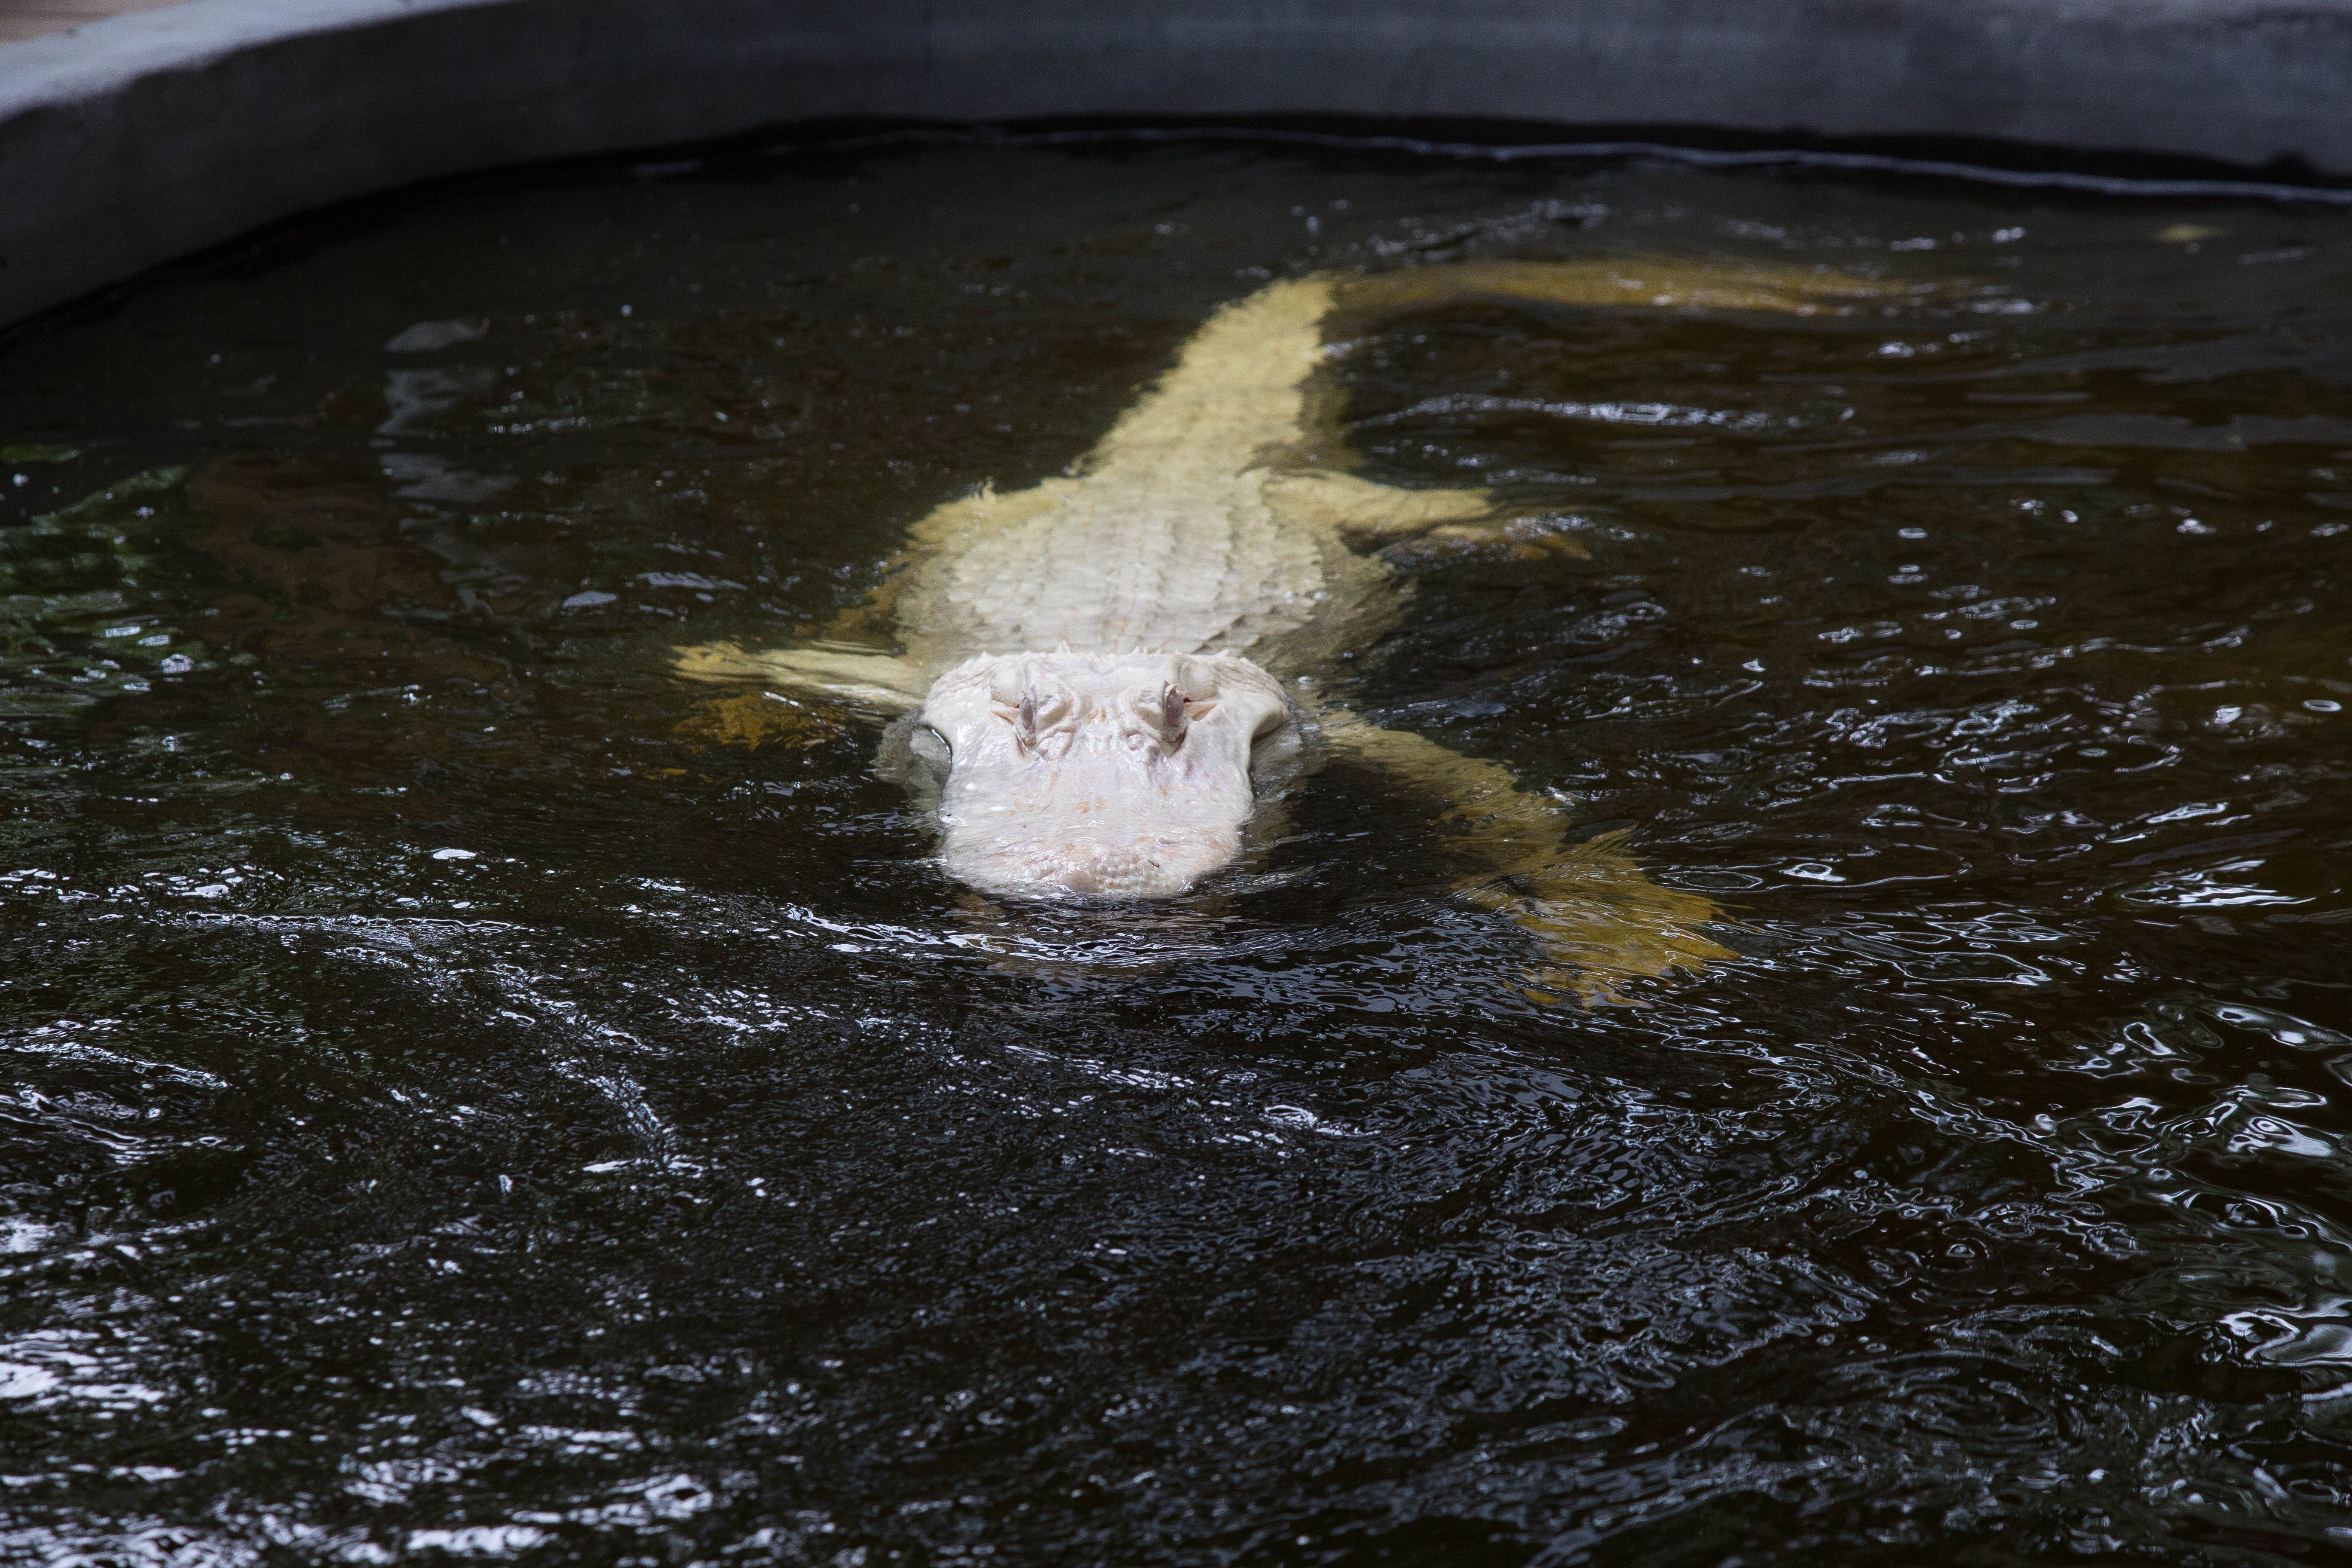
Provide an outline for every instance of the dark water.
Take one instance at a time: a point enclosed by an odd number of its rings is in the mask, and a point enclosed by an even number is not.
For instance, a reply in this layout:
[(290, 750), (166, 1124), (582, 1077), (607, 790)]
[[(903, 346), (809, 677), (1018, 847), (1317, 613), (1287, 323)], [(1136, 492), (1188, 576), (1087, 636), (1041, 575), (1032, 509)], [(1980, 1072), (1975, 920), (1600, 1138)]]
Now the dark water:
[[(0, 1557), (91, 1564), (377, 1563), (451, 1555), (636, 1564), (2326, 1562), (2352, 1552), (2352, 998), (2347, 992), (2352, 837), (2352, 229), (2336, 214), (1629, 167), (1479, 168), (1209, 146), (1134, 152), (906, 148), (415, 199), (157, 284), (0, 351), (0, 1037), (6, 1073), (0, 1300)], [(1591, 558), (1412, 557), (1417, 600), (1360, 689), (1374, 713), (1574, 794), (1592, 825), (1636, 824), (1646, 865), (1733, 908), (1738, 964), (1594, 1012), (1520, 996), (1521, 933), (1454, 900), (1434, 804), (1346, 768), (1311, 780), (1258, 890), (1135, 917), (1033, 917), (1041, 967), (992, 963), (862, 732), (744, 750), (664, 668), (674, 643), (803, 635), (867, 594), (905, 524), (982, 479), (1024, 485), (1070, 462), (1213, 305), (1297, 268), (1604, 251), (1750, 258), (1959, 285), (1879, 317), (1807, 321), (1465, 305), (1351, 326), (1333, 361), (1372, 473), (1399, 484), (1487, 484), (1580, 534)]]

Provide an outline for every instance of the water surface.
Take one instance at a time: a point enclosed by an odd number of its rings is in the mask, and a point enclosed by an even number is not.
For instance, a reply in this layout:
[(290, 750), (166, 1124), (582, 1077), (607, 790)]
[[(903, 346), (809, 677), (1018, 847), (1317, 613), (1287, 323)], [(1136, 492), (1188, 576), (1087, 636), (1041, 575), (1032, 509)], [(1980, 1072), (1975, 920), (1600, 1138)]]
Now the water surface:
[[(1118, 149), (899, 145), (431, 194), (358, 211), (164, 279), (0, 348), (0, 1556), (70, 1563), (2310, 1563), (2352, 1545), (2352, 998), (2347, 994), (2352, 703), (2352, 231), (2336, 213), (1619, 163), (1498, 167), (1205, 143)], [(764, 743), (665, 669), (675, 644), (808, 636), (873, 591), (905, 526), (983, 479), (1012, 489), (1063, 469), (1215, 305), (1302, 269), (1599, 253), (1737, 258), (1948, 286), (1877, 314), (1803, 320), (1471, 303), (1343, 323), (1330, 355), (1369, 472), (1397, 485), (1490, 485), (1590, 553), (1411, 553), (1407, 625), (1359, 663), (1357, 702), (1573, 799), (1584, 832), (1629, 826), (1654, 876), (1720, 900), (1738, 963), (1591, 1011), (1523, 996), (1524, 934), (1454, 900), (1437, 802), (1336, 765), (1297, 793), (1289, 836), (1243, 877), (1155, 911), (1031, 911), (998, 933), (940, 874), (908, 798), (869, 773), (872, 733), (824, 713)]]

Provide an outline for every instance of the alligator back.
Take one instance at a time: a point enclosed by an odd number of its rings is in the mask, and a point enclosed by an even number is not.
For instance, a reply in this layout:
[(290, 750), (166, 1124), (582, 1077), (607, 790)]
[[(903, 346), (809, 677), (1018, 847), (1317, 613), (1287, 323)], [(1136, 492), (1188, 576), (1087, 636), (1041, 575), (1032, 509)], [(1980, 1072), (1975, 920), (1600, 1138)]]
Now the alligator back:
[(1484, 295), (1568, 304), (1838, 311), (1894, 289), (1837, 274), (1666, 260), (1474, 263), (1369, 276), (1322, 274), (1276, 282), (1219, 310), (1184, 346), (1176, 362), (1066, 477), (1003, 495), (990, 489), (938, 509), (919, 524), (888, 604), (908, 660), (934, 672), (973, 654), (1071, 648), (1077, 652), (1237, 652), (1277, 672), (1307, 668), (1370, 642), (1396, 622), (1405, 586), (1385, 563), (1349, 546), (1493, 511), (1494, 500), (1480, 491), (1399, 491), (1345, 476), (1349, 457), (1328, 436), (1326, 404), (1314, 384), (1326, 321), (1341, 303), (1387, 309)]
[(908, 657), (934, 669), (973, 653), (1050, 649), (1066, 643), (1076, 651), (1237, 652), (1278, 668), (1304, 666), (1384, 630), (1401, 595), (1386, 563), (1349, 552), (1331, 528), (1297, 515), (1270, 487), (1284, 450), (1299, 440), (1334, 282), (1318, 278), (1277, 284), (1221, 310), (1187, 342), (1177, 362), (1067, 477), (1003, 495), (989, 489), (934, 510), (914, 531), (908, 577), (893, 605)]

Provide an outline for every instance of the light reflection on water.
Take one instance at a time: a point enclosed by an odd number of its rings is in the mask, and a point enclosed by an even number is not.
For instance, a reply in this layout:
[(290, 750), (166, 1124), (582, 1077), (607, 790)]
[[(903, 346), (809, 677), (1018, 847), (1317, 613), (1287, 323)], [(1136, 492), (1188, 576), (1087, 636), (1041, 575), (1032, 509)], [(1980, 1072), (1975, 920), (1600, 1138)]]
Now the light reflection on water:
[[(2339, 216), (1629, 166), (1487, 169), (1217, 145), (1105, 153), (954, 147), (771, 160), (755, 172), (427, 195), (21, 336), (0, 358), (0, 921), (4, 923), (0, 1404), (7, 1554), (134, 1563), (481, 1558), (698, 1563), (1919, 1561), (2133, 1552), (2182, 1562), (2305, 1561), (2343, 1541), (2352, 1381), (2343, 787), (2352, 645), (2336, 615), (2352, 495), (2352, 341)], [(1450, 900), (1433, 805), (1336, 764), (1293, 794), (1291, 835), (1244, 871), (1164, 909), (987, 910), (958, 894), (862, 732), (745, 750), (664, 671), (672, 644), (807, 634), (868, 594), (903, 526), (958, 490), (1060, 470), (1213, 305), (1291, 268), (1599, 250), (1797, 260), (1967, 286), (1869, 319), (1774, 321), (1469, 305), (1337, 324), (1331, 354), (1359, 449), (1393, 483), (1498, 487), (1591, 556), (1414, 555), (1409, 622), (1351, 678), (1363, 707), (1576, 795), (1594, 831), (1635, 823), (1645, 865), (1730, 906), (1738, 963), (1593, 1013), (1526, 999), (1516, 931)]]

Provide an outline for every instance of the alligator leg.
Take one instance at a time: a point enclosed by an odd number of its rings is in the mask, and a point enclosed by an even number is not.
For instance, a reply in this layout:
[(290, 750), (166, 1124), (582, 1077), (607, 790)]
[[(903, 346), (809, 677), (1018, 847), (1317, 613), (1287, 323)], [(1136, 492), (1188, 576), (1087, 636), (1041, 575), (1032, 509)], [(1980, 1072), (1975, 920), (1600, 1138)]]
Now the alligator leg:
[(1486, 489), (1414, 489), (1391, 487), (1331, 469), (1287, 473), (1269, 480), (1264, 492), (1270, 504), (1289, 522), (1334, 529), (1351, 548), (1361, 550), (1404, 544), (1421, 548), (1474, 548), (1503, 544), (1531, 559), (1550, 552), (1585, 559), (1590, 552), (1568, 535), (1533, 526), (1528, 519), (1512, 515), (1503, 501)]
[(1336, 529), (1352, 546), (1366, 547), (1415, 537), (1434, 528), (1489, 521), (1503, 508), (1488, 489), (1412, 489), (1388, 486), (1335, 470), (1292, 471), (1268, 479), (1264, 491), (1266, 500), (1287, 522)]
[(673, 668), (685, 679), (707, 681), (757, 681), (829, 699), (851, 709), (889, 718), (920, 706), (929, 684), (922, 670), (906, 660), (887, 654), (817, 647), (786, 647), (751, 651), (730, 641), (675, 648)]
[(1618, 987), (1627, 980), (1663, 977), (1675, 968), (1702, 973), (1708, 963), (1737, 956), (1703, 934), (1703, 926), (1724, 920), (1721, 910), (1704, 895), (1661, 887), (1643, 874), (1629, 851), (1627, 829), (1569, 844), (1561, 838), (1569, 820), (1555, 801), (1521, 790), (1510, 772), (1497, 763), (1462, 756), (1412, 732), (1380, 729), (1348, 712), (1324, 714), (1323, 733), (1332, 747), (1446, 798), (1449, 807), (1442, 819), (1477, 868), (1457, 884), (1457, 891), (1474, 904), (1507, 914), (1538, 939), (1547, 962), (1528, 976), (1540, 1001), (1569, 991), (1588, 1003), (1627, 1001)]

